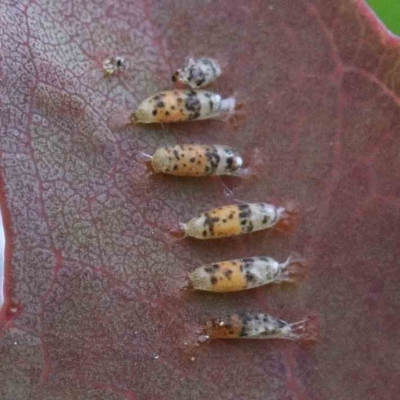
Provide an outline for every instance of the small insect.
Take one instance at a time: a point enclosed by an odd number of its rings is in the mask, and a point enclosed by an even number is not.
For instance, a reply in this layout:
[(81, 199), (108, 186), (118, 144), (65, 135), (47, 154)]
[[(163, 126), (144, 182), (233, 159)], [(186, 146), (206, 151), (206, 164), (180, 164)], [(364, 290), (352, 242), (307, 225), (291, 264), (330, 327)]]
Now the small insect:
[(204, 329), (203, 334), (199, 337), (199, 341), (202, 342), (212, 339), (282, 339), (291, 340), (314, 341), (318, 340), (319, 328), (319, 323), (317, 315), (311, 315), (300, 321), (294, 323), (290, 323), (266, 314), (257, 314), (253, 315), (249, 314), (234, 314), (225, 318), (215, 318), (207, 322)]
[(208, 58), (189, 58), (184, 66), (175, 72), (172, 77), (172, 81), (175, 82), (179, 81), (180, 82), (188, 85), (193, 88), (199, 88), (204, 87), (210, 84), (216, 80), (221, 74), (221, 68), (216, 60)]
[(154, 123), (168, 123), (192, 120), (201, 120), (215, 118), (223, 118), (232, 114), (235, 110), (235, 99), (231, 97), (223, 100), (220, 95), (212, 92), (201, 90), (171, 90), (159, 93), (144, 100), (138, 107), (136, 111), (131, 114), (130, 119), (130, 123), (141, 123), (145, 124)]
[(225, 293), (240, 291), (257, 287), (272, 283), (280, 283), (284, 282), (297, 283), (302, 280), (307, 276), (307, 268), (303, 259), (296, 255), (291, 255), (285, 263), (280, 263), (269, 257), (256, 257), (224, 261), (199, 267), (189, 275), (188, 289)]
[(103, 68), (104, 76), (107, 77), (114, 75), (115, 73), (123, 68), (125, 59), (120, 56), (113, 56), (115, 57), (110, 57), (104, 60), (103, 63)]
[(292, 206), (283, 207), (265, 203), (252, 203), (254, 204), (230, 205), (223, 206), (201, 214), (195, 217), (185, 224), (180, 224), (185, 236), (201, 239), (215, 239), (234, 236), (270, 228), (276, 229), (274, 230), (291, 233), (297, 228), (299, 216)]
[(239, 174), (238, 170), (242, 167), (243, 161), (238, 152), (229, 147), (221, 145), (210, 145), (184, 144), (180, 145), (161, 147), (155, 152), (150, 161), (151, 168), (154, 173), (163, 173), (177, 176), (196, 177), (215, 175), (234, 175)]

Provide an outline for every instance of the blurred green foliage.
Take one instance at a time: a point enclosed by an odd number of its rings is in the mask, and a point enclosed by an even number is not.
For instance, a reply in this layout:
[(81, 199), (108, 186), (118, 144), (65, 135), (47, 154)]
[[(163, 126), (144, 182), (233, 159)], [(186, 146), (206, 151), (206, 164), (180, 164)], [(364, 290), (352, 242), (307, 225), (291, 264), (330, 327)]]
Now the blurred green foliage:
[(400, 35), (400, 0), (366, 0), (370, 6), (387, 27), (390, 30), (395, 34)]

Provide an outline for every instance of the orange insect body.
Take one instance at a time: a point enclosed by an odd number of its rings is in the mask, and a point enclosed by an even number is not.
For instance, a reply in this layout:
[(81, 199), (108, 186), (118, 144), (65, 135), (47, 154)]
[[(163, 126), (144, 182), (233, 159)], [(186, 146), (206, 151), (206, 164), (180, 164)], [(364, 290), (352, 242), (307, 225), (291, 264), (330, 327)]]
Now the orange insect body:
[(312, 341), (317, 340), (319, 331), (319, 323), (317, 315), (309, 316), (303, 320), (295, 323), (290, 323), (266, 314), (255, 314), (257, 315), (246, 314), (242, 315), (234, 314), (225, 318), (216, 318), (207, 322), (204, 331), (204, 339), (278, 339)]
[(195, 217), (186, 224), (182, 225), (185, 235), (199, 239), (215, 239), (225, 237), (235, 236), (274, 227), (276, 229), (290, 232), (296, 228), (298, 220), (298, 216), (295, 211), (281, 207), (265, 203), (252, 203), (254, 204), (232, 205), (228, 205), (205, 212)]
[(158, 149), (153, 156), (151, 160), (151, 164), (152, 168), (155, 173), (159, 172), (178, 176), (199, 177), (213, 175), (231, 175), (241, 167), (243, 163), (241, 156), (236, 151), (229, 147), (220, 145), (202, 145), (190, 144), (188, 145), (180, 145), (164, 147)]
[(235, 100), (232, 98), (222, 99), (220, 95), (212, 92), (201, 90), (170, 90), (159, 93), (144, 100), (130, 117), (131, 123), (168, 123), (192, 120), (201, 120), (220, 117), (233, 113), (235, 106)]
[(288, 282), (295, 283), (303, 279), (307, 274), (307, 269), (301, 258), (295, 258), (291, 256), (285, 263), (279, 263), (271, 257), (257, 257), (225, 261), (203, 266), (198, 268), (190, 274), (188, 287), (192, 289), (224, 293), (240, 291), (257, 287), (271, 283), (280, 283), (284, 281)]

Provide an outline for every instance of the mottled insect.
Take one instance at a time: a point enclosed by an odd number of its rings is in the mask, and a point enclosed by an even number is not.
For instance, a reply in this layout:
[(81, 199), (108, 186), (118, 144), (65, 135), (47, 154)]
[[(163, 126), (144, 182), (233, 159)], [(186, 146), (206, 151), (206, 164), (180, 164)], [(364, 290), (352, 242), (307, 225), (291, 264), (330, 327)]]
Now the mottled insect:
[(203, 213), (195, 217), (185, 224), (180, 224), (183, 230), (185, 235), (199, 239), (215, 239), (239, 235), (269, 228), (273, 228), (278, 231), (291, 232), (296, 229), (298, 222), (298, 213), (291, 207), (284, 207), (263, 203), (252, 203), (254, 204), (231, 205), (223, 206)]
[(225, 292), (235, 292), (253, 288), (272, 283), (279, 283), (284, 282), (297, 283), (302, 280), (307, 276), (307, 268), (303, 259), (296, 255), (291, 255), (285, 263), (280, 263), (269, 257), (256, 257), (224, 261), (203, 266), (198, 268), (189, 275), (188, 289), (200, 290), (224, 293)]
[(316, 315), (309, 316), (302, 320), (295, 323), (290, 323), (266, 314), (257, 314), (253, 315), (249, 314), (234, 314), (225, 318), (215, 318), (207, 322), (204, 329), (203, 334), (198, 340), (202, 342), (211, 339), (282, 339), (291, 340), (314, 341), (318, 339), (319, 329), (319, 321)]
[(221, 74), (221, 68), (218, 63), (214, 59), (206, 58), (189, 58), (184, 66), (175, 72), (172, 77), (172, 81), (175, 82), (179, 81), (180, 82), (188, 85), (193, 88), (199, 88), (204, 87), (210, 84), (216, 80)]
[(114, 75), (115, 73), (123, 68), (124, 64), (124, 60), (125, 59), (120, 56), (113, 56), (115, 57), (110, 57), (104, 60), (103, 63), (103, 68), (104, 76), (107, 77)]
[(185, 144), (181, 145), (169, 146), (159, 148), (154, 154), (149, 162), (153, 173), (162, 173), (179, 176), (194, 177), (199, 177), (213, 175), (240, 175), (239, 170), (244, 162), (238, 152), (229, 147), (221, 145), (210, 145)]
[(145, 124), (152, 123), (168, 123), (192, 120), (201, 120), (215, 118), (223, 118), (232, 114), (235, 110), (235, 98), (222, 99), (220, 95), (212, 92), (200, 90), (171, 90), (159, 93), (144, 100), (139, 106), (135, 112), (131, 114), (130, 119), (131, 123), (141, 123)]

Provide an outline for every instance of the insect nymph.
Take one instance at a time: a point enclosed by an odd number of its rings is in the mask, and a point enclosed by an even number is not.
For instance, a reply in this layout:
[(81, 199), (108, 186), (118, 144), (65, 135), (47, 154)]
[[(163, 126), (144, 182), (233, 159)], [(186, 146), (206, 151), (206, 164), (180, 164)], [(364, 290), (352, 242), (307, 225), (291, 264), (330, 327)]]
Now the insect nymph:
[(130, 121), (135, 124), (138, 123), (146, 124), (153, 123), (169, 123), (196, 120), (202, 120), (216, 118), (224, 118), (234, 113), (236, 103), (234, 98), (222, 99), (220, 95), (212, 92), (201, 90), (168, 90), (149, 97), (140, 103), (136, 111), (131, 114)]
[(150, 162), (151, 168), (153, 173), (163, 173), (177, 176), (196, 177), (200, 177), (214, 175), (240, 175), (239, 170), (243, 164), (242, 158), (238, 152), (229, 146), (217, 145), (180, 144), (180, 145), (162, 147), (158, 149), (151, 158)]
[(181, 224), (185, 235), (199, 239), (215, 239), (240, 235), (266, 229), (273, 228), (278, 231), (291, 232), (296, 229), (298, 222), (298, 215), (296, 211), (292, 209), (265, 203), (249, 203), (251, 204), (231, 205), (223, 206), (203, 213), (193, 218), (187, 224)]
[(291, 255), (285, 262), (280, 263), (270, 257), (255, 257), (218, 262), (200, 267), (190, 273), (187, 285), (188, 289), (208, 291), (221, 293), (242, 291), (273, 283), (280, 283), (284, 282), (297, 283), (302, 280), (307, 276), (307, 267), (303, 259), (296, 255)]
[(179, 81), (180, 82), (188, 85), (193, 88), (199, 88), (204, 87), (210, 84), (216, 80), (221, 74), (221, 68), (215, 59), (207, 58), (189, 58), (184, 66), (175, 72), (172, 77), (172, 81), (175, 82)]
[(207, 322), (203, 331), (203, 335), (199, 339), (202, 341), (210, 339), (284, 339), (289, 340), (312, 341), (317, 340), (319, 332), (319, 321), (316, 315), (309, 316), (300, 321), (294, 323), (290, 323), (266, 314), (247, 314), (234, 314), (226, 317), (214, 318)]

